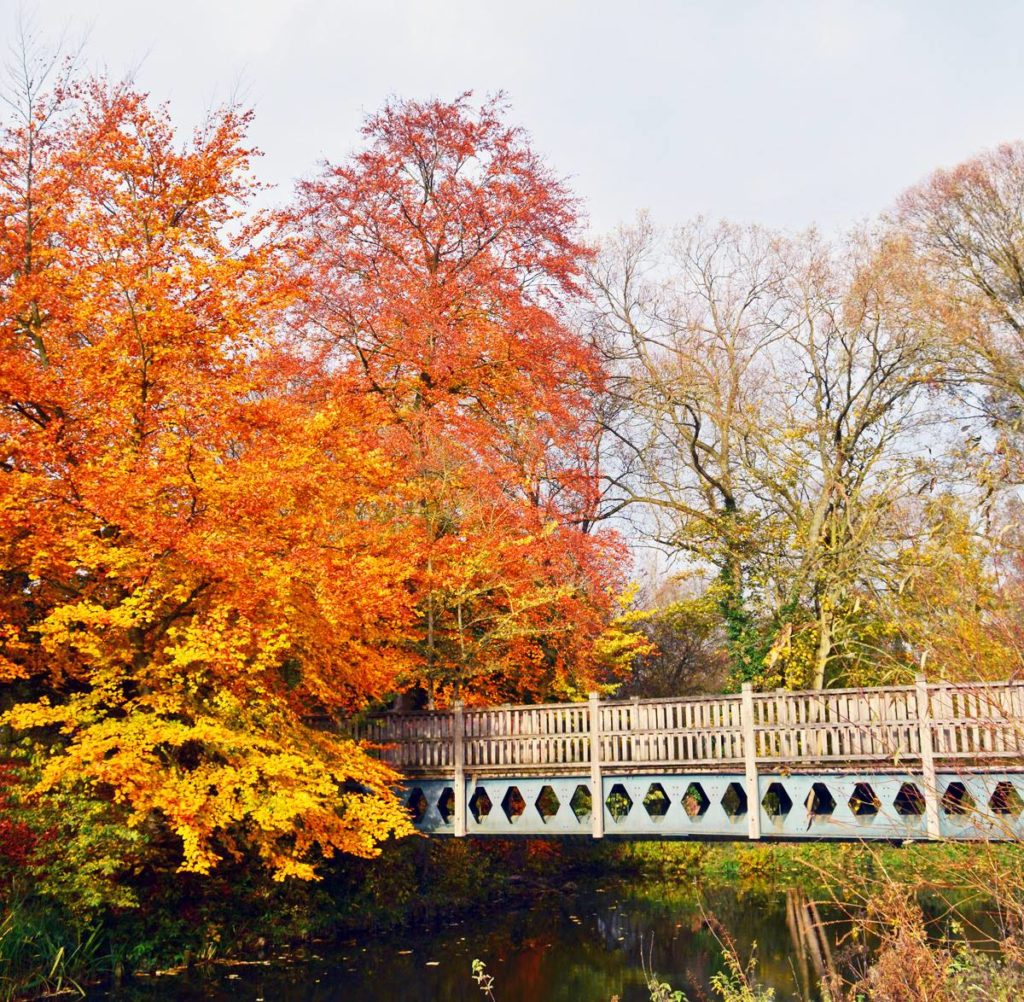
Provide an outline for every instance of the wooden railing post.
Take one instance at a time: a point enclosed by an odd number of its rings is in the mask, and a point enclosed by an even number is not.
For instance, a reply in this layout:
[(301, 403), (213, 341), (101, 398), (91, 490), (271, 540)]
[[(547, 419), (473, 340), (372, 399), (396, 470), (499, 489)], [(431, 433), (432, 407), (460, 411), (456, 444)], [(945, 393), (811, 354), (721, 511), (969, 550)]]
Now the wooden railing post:
[(596, 840), (604, 836), (604, 814), (603, 780), (601, 772), (600, 737), (600, 701), (598, 692), (591, 692), (588, 697), (590, 724), (590, 777), (592, 816), (592, 835)]
[(466, 836), (467, 795), (465, 773), (464, 719), (462, 702), (457, 700), (452, 703), (452, 722), (453, 758), (454, 776), (453, 783), (454, 801), (454, 836), (459, 837)]
[(923, 782), (924, 786), (926, 831), (929, 839), (937, 839), (941, 838), (939, 811), (939, 798), (934, 758), (933, 739), (928, 689), (925, 676), (919, 673), (915, 681), (917, 704)]
[(759, 840), (761, 836), (760, 823), (760, 804), (757, 767), (757, 754), (754, 709), (752, 684), (744, 683), (741, 690), (742, 694), (741, 715), (745, 769), (745, 782), (748, 812), (748, 837), (752, 840)]

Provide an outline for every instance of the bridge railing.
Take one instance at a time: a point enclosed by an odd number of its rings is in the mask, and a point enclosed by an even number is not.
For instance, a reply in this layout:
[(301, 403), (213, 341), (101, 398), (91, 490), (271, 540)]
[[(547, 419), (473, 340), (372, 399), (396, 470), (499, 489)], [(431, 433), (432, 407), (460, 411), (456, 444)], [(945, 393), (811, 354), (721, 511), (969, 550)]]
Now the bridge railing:
[(935, 755), (944, 759), (969, 760), (980, 756), (987, 759), (1004, 758), (1014, 759), (1024, 756), (1024, 684), (1015, 682), (970, 686), (943, 684), (930, 686), (930, 715)]
[(586, 774), (599, 765), (603, 774), (701, 769), (726, 771), (745, 765), (837, 767), (861, 762), (898, 766), (926, 760), (1024, 760), (1024, 682), (960, 684), (919, 682), (915, 685), (799, 692), (786, 691), (692, 698), (597, 700), (581, 703), (465, 708), (458, 705), (449, 711), (384, 714), (366, 723), (358, 735), (376, 746), (381, 757), (408, 775), (445, 776), (461, 770), (474, 775), (510, 773), (564, 775)]

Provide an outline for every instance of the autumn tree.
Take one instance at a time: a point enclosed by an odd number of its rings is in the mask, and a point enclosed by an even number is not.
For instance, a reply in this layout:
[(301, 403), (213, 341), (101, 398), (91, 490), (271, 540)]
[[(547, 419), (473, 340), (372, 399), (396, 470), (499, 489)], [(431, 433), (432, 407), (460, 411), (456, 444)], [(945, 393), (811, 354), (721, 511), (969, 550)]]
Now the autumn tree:
[[(857, 651), (843, 634), (857, 619), (857, 589), (872, 588), (894, 562), (901, 540), (900, 508), (934, 488), (942, 444), (936, 413), (925, 396), (938, 362), (931, 337), (917, 325), (919, 287), (902, 245), (854, 235), (837, 254), (814, 240), (789, 244), (791, 257), (787, 270), (787, 335), (784, 344), (791, 359), (776, 370), (789, 376), (778, 383), (776, 425), (762, 423), (770, 432), (763, 449), (776, 457), (785, 477), (773, 480), (789, 530), (789, 573), (783, 607), (811, 611), (815, 646), (810, 683), (821, 688), (833, 658), (850, 664)], [(931, 457), (920, 448), (925, 435), (934, 443)]]
[(906, 620), (918, 634), (920, 649), (928, 652), (933, 670), (953, 678), (1004, 677), (1020, 667), (1019, 578), (1022, 548), (1017, 528), (1018, 488), (1022, 478), (1024, 447), (1021, 420), (1024, 388), (1024, 146), (1020, 141), (1001, 145), (948, 169), (939, 170), (901, 196), (888, 220), (894, 240), (904, 240), (914, 259), (920, 291), (916, 322), (931, 333), (941, 347), (943, 365), (934, 374), (957, 435), (956, 459), (973, 477), (974, 488), (943, 507), (945, 528), (934, 544), (921, 548), (921, 560), (937, 568), (933, 574), (908, 574), (904, 593)]
[(657, 583), (651, 593), (636, 596), (635, 608), (623, 616), (623, 627), (641, 635), (649, 641), (651, 647), (634, 658), (629, 678), (619, 691), (622, 696), (638, 696), (644, 698), (665, 698), (721, 691), (728, 684), (730, 664), (725, 644), (720, 598), (715, 587), (703, 587), (700, 580), (656, 579)]
[(959, 392), (960, 399), (974, 405), (999, 438), (988, 467), (998, 480), (1020, 482), (1024, 394), (1024, 142), (1005, 144), (947, 170), (940, 170), (900, 197), (892, 221), (896, 233), (908, 238), (921, 263), (921, 280), (933, 295), (929, 309), (921, 312), (920, 323), (930, 325), (943, 338), (949, 360), (943, 382)]
[(392, 101), (365, 123), (363, 150), (302, 185), (290, 222), (297, 271), (305, 279), (303, 298), (292, 312), (299, 345), (320, 364), (322, 383), (336, 401), (353, 394), (372, 396), (386, 414), (381, 448), (409, 480), (405, 504), (396, 516), (420, 548), (411, 593), (416, 612), (415, 663), (403, 682), (446, 697), (463, 693), (499, 699), (578, 695), (601, 674), (593, 644), (607, 618), (620, 555), (610, 537), (593, 531), (598, 489), (595, 406), (603, 378), (599, 358), (567, 321), (568, 308), (577, 300), (587, 252), (579, 240), (578, 203), (531, 148), (523, 131), (506, 123), (506, 108), (499, 98), (474, 106), (467, 93), (454, 101)]
[(176, 137), (166, 112), (126, 85), (64, 80), (45, 93), (33, 77), (0, 139), (0, 570), (0, 676), (6, 723), (37, 741), (42, 793), (83, 796), (164, 849), (185, 869), (205, 873), (225, 857), (255, 856), (277, 877), (312, 877), (315, 860), (340, 851), (372, 855), (380, 839), (410, 830), (405, 814), (388, 790), (394, 776), (353, 743), (307, 726), (310, 715), (354, 706), (391, 688), (404, 666), (413, 568), (391, 515), (406, 500), (402, 479), (373, 436), (379, 421), (375, 398), (319, 398), (303, 361), (274, 338), (291, 295), (280, 267), (281, 253), (248, 208), (254, 186), (245, 136), (249, 116), (230, 107), (215, 113), (185, 142)]
[(988, 523), (978, 518), (971, 494), (947, 492), (920, 499), (914, 505), (902, 505), (903, 537), (887, 567), (887, 573), (857, 594), (862, 606), (852, 643), (862, 645), (862, 655), (849, 673), (852, 682), (904, 681), (909, 671), (925, 669), (931, 676), (958, 681), (993, 681), (1019, 677), (1024, 671), (1024, 622), (1021, 615), (1022, 573), (1018, 502), (1010, 501)]
[(871, 582), (894, 554), (894, 513), (901, 500), (930, 485), (931, 472), (915, 456), (915, 437), (932, 417), (923, 400), (931, 366), (930, 341), (914, 324), (915, 283), (900, 246), (864, 236), (834, 250), (812, 235), (788, 239), (759, 229), (696, 222), (679, 230), (667, 242), (645, 221), (613, 239), (591, 272), (601, 306), (596, 325), (616, 373), (611, 386), (622, 401), (619, 421), (609, 429), (619, 444), (619, 464), (609, 473), (624, 508), (642, 509), (641, 526), (673, 555), (711, 572), (736, 676), (765, 684), (822, 685), (854, 651), (844, 639), (846, 617), (855, 616), (857, 587)]
[(757, 230), (699, 222), (679, 230), (666, 242), (646, 217), (635, 227), (618, 231), (590, 270), (598, 305), (593, 328), (614, 372), (610, 390), (620, 403), (607, 429), (613, 443), (606, 472), (622, 512), (640, 511), (638, 528), (669, 550), (713, 569), (731, 654), (741, 673), (748, 673), (757, 659), (753, 613), (748, 607), (748, 580), (764, 547), (757, 502), (742, 474), (753, 458), (746, 449), (765, 379), (765, 350), (779, 332), (769, 316), (781, 297), (781, 272), (771, 252), (769, 235)]

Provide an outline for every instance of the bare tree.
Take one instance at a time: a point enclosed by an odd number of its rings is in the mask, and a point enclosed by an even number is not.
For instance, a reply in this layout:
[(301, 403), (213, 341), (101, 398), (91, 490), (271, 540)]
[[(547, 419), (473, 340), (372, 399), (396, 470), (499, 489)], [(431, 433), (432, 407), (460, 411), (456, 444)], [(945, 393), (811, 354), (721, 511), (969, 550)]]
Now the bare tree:
[(861, 235), (834, 249), (810, 234), (790, 239), (758, 229), (696, 221), (664, 241), (644, 219), (610, 240), (592, 273), (605, 352), (614, 370), (616, 465), (608, 477), (623, 507), (641, 509), (638, 527), (672, 553), (706, 568), (714, 581), (736, 675), (764, 679), (766, 669), (790, 649), (795, 631), (812, 632), (815, 642), (805, 684), (824, 685), (831, 662), (847, 653), (842, 622), (859, 589), (874, 586), (894, 551), (899, 501), (932, 483), (919, 457), (921, 432), (931, 418), (923, 392), (931, 376), (930, 340), (916, 323), (913, 274), (901, 246)]
[(893, 221), (898, 232), (909, 238), (930, 281), (933, 299), (922, 319), (942, 334), (949, 355), (944, 380), (980, 405), (981, 414), (1002, 436), (996, 453), (1004, 457), (999, 466), (1005, 478), (1021, 481), (1024, 421), (1024, 142), (1008, 143), (948, 170), (940, 170), (901, 197)]
[(752, 620), (746, 604), (747, 579), (760, 551), (758, 532), (771, 518), (744, 472), (756, 463), (754, 431), (770, 371), (769, 346), (781, 335), (773, 312), (783, 297), (783, 276), (771, 236), (757, 229), (708, 224), (700, 219), (664, 240), (645, 218), (634, 228), (621, 230), (608, 244), (590, 276), (598, 295), (602, 343), (613, 372), (611, 393), (617, 402), (617, 422), (608, 429), (616, 445), (614, 465), (607, 475), (623, 509), (641, 509), (640, 528), (662, 546), (708, 567), (717, 579), (730, 648), (740, 665), (751, 669)]

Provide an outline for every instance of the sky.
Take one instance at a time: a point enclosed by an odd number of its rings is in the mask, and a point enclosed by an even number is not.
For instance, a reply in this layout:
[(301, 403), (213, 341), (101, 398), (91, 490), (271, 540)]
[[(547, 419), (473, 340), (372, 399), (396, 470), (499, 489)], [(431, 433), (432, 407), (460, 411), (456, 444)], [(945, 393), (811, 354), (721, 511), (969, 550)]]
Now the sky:
[(813, 224), (831, 233), (883, 211), (905, 187), (986, 147), (1024, 135), (1024, 4), (1005, 2), (873, 2), (869, 0), (702, 0), (503, 0), (160, 0), (0, 0), (0, 38), (14, 39), (19, 16), (45, 38), (85, 39), (84, 65), (120, 78), (128, 71), (157, 100), (170, 102), (175, 120), (185, 128), (197, 123), (209, 106), (237, 94), (256, 111), (253, 140), (264, 152), (259, 173), (286, 193), (323, 158), (340, 160), (357, 145), (360, 121), (390, 96), (450, 98), (463, 91), (507, 93), (514, 119), (531, 133), (536, 147), (585, 201), (595, 236), (647, 209), (662, 224), (680, 223), (698, 214), (793, 229)]

